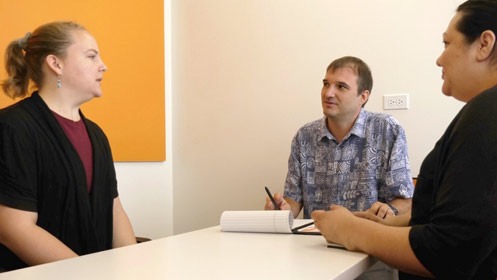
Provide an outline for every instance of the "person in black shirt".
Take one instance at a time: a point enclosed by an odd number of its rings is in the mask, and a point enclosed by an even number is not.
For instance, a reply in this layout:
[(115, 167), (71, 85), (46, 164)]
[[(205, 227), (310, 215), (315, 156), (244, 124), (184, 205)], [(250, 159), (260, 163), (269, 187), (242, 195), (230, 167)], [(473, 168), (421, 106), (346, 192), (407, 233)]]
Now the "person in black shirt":
[(344, 244), (347, 249), (365, 252), (398, 269), (400, 279), (422, 279), (426, 278), (451, 279), (496, 279), (497, 275), (497, 52), (496, 47), (497, 25), (497, 0), (470, 0), (461, 4), (443, 35), (445, 49), (437, 60), (437, 65), (441, 67), (443, 80), (442, 93), (466, 103), (422, 163), (414, 194), (411, 213), (380, 219), (366, 212), (352, 213), (341, 206), (332, 206), (329, 211), (315, 211), (312, 216), (327, 241)]

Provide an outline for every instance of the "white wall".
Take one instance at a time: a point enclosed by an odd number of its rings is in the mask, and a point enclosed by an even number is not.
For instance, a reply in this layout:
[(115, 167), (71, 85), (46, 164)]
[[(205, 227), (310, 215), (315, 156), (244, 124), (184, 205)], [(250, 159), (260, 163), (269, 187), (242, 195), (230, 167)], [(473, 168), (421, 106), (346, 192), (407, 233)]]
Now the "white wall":
[(173, 218), (172, 207), (172, 175), (170, 161), (162, 163), (116, 163), (116, 170), (118, 179), (120, 198), (131, 221), (135, 231), (135, 235), (154, 239), (171, 235), (173, 234), (172, 222)]
[(158, 236), (180, 233), (218, 224), (220, 215), (225, 210), (261, 209), (265, 198), (263, 187), (267, 185), (274, 191), (282, 191), (291, 139), (298, 128), (305, 123), (321, 117), (320, 89), (326, 66), (334, 59), (344, 55), (354, 55), (362, 58), (371, 66), (374, 78), (373, 93), (365, 109), (382, 112), (382, 98), (383, 94), (410, 93), (410, 109), (405, 111), (388, 111), (400, 121), (407, 133), (413, 176), (418, 173), (421, 162), (462, 104), (441, 94), (441, 69), (434, 64), (442, 49), (442, 35), (460, 0), (309, 0), (165, 0), (166, 37), (170, 40), (166, 55), (167, 75), (167, 112), (172, 115), (167, 118), (168, 161), (162, 164), (144, 163), (117, 163), (121, 195), (138, 234)]

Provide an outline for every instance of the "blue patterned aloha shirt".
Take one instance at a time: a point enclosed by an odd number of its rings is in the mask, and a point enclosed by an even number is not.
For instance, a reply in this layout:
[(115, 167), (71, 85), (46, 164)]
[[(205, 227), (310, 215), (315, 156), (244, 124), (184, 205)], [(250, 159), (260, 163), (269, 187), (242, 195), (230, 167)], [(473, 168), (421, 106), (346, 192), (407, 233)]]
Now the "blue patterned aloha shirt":
[(397, 198), (411, 198), (414, 190), (408, 159), (407, 142), (404, 130), (396, 120), (390, 115), (361, 110), (356, 122), (350, 131), (339, 144), (326, 127), (326, 117), (309, 123), (300, 128), (292, 141), (287, 174), (284, 191), (284, 195), (302, 204), (304, 209), (304, 218), (310, 218), (311, 211), (328, 209), (331, 204), (341, 205), (352, 211), (361, 211), (369, 209), (375, 201), (389, 202)]

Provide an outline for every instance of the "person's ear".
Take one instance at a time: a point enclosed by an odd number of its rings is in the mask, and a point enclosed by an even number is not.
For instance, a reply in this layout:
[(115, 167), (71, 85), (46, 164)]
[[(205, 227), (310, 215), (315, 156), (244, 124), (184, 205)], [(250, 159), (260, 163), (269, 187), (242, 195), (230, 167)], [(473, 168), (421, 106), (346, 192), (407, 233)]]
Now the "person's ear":
[(494, 33), (490, 30), (485, 30), (487, 31), (482, 32), (479, 38), (478, 43), (478, 48), (477, 57), (476, 57), (478, 61), (483, 61), (489, 58), (491, 58), (494, 48), (496, 41), (496, 37)]
[(51, 70), (59, 76), (62, 75), (63, 64), (62, 62), (57, 56), (50, 54), (49, 56), (48, 54), (45, 60), (45, 61), (50, 70)]
[(370, 91), (369, 90), (365, 90), (360, 94), (361, 98), (361, 105), (364, 106), (368, 100), (370, 95)]

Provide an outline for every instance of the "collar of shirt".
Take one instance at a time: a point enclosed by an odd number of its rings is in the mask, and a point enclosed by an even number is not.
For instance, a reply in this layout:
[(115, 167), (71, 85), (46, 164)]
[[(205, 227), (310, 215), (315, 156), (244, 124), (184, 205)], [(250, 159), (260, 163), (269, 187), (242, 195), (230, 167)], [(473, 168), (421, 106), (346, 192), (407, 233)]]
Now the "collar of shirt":
[[(360, 113), (351, 129), (344, 138), (342, 142), (347, 140), (351, 135), (354, 135), (358, 137), (363, 138), (365, 137), (365, 133), (364, 128), (367, 118), (368, 112), (362, 109), (361, 109)], [(321, 123), (320, 134), (320, 135), (319, 139), (323, 140), (325, 138), (329, 140), (333, 140), (336, 141), (336, 139), (331, 133), (328, 129), (326, 125), (326, 116), (324, 116)]]

